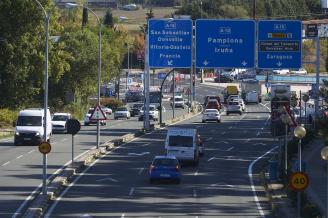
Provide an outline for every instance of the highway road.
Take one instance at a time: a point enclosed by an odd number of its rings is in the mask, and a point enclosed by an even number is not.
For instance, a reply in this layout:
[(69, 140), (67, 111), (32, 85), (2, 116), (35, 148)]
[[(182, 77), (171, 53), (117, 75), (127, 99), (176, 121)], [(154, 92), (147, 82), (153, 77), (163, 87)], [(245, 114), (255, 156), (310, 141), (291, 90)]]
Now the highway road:
[(240, 115), (222, 116), (222, 123), (201, 123), (201, 116), (199, 115), (174, 125), (179, 127), (198, 128), (206, 146), (206, 154), (201, 160), (197, 167), (187, 166), (182, 168), (183, 175), (181, 184), (160, 184), (150, 185), (148, 181), (148, 168), (153, 156), (164, 154), (164, 141), (166, 130), (162, 129), (123, 145), (111, 151), (105, 156), (97, 161), (94, 165), (75, 177), (70, 185), (48, 211), (46, 217), (166, 217), (270, 217), (270, 209), (258, 174), (266, 165), (268, 160), (275, 152), (275, 143), (270, 134), (267, 123), (269, 117), (268, 109), (262, 105), (249, 105), (246, 114)]
[[(14, 147), (12, 138), (0, 141), (0, 170), (1, 174), (0, 187), (0, 217), (10, 217), (17, 213), (19, 215), (23, 207), (29, 198), (32, 192), (38, 191), (42, 182), (42, 157), (36, 146), (20, 146)], [(62, 167), (69, 164), (71, 159), (71, 136), (63, 134), (54, 134), (51, 140), (52, 150), (47, 159), (48, 165), (47, 176), (50, 180)], [(137, 116), (128, 120), (115, 120), (111, 117), (106, 126), (101, 127), (101, 142), (105, 142), (119, 137), (127, 133), (134, 132), (141, 128), (143, 122), (137, 120)], [(96, 126), (83, 126), (80, 132), (75, 137), (75, 158), (92, 148), (96, 145)], [(209, 87), (204, 87), (198, 86), (197, 91), (198, 91), (197, 100), (203, 101), (203, 96), (207, 93), (212, 94), (218, 92), (217, 88)], [(167, 101), (164, 105), (167, 110), (163, 115), (164, 121), (172, 117), (172, 112)], [(187, 113), (187, 109), (176, 109), (176, 116)]]

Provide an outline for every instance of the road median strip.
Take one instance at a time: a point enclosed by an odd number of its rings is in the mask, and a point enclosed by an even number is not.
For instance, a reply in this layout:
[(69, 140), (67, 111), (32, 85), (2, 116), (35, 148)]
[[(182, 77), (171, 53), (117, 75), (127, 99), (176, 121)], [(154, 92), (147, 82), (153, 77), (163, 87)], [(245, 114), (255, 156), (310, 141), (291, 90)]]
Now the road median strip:
[(134, 133), (128, 133), (117, 139), (111, 140), (106, 142), (101, 145), (102, 147), (98, 149), (94, 149), (90, 150), (76, 160), (75, 160), (73, 165), (71, 164), (59, 172), (55, 178), (49, 182), (48, 187), (47, 195), (45, 196), (40, 192), (36, 195), (28, 206), (27, 206), (23, 216), (28, 218), (41, 217), (50, 205), (60, 194), (68, 185), (71, 178), (73, 176), (77, 173), (81, 172), (84, 168), (92, 163), (97, 159), (101, 157), (106, 154), (106, 152), (120, 146), (146, 134), (159, 129), (164, 128), (169, 125), (192, 117), (200, 113), (202, 109), (201, 109), (200, 105), (195, 105), (191, 113), (183, 115), (167, 121), (164, 125), (155, 124), (151, 124), (150, 130), (148, 131), (141, 129)]

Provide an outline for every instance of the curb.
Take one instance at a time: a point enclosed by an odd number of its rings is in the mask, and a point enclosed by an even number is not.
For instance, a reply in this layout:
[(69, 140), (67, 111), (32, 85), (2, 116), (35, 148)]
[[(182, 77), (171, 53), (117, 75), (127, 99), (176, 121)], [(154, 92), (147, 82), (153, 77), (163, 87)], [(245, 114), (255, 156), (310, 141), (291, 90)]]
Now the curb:
[(154, 124), (152, 125), (150, 130), (148, 131), (141, 129), (135, 133), (131, 133), (124, 135), (120, 138), (109, 141), (102, 144), (102, 148), (90, 150), (85, 154), (77, 159), (74, 164), (69, 165), (58, 173), (58, 174), (48, 185), (47, 196), (43, 196), (41, 192), (37, 193), (32, 202), (28, 205), (26, 210), (23, 213), (22, 217), (28, 218), (32, 218), (41, 217), (50, 205), (52, 201), (56, 199), (60, 194), (67, 186), (70, 182), (71, 177), (77, 173), (82, 171), (87, 166), (97, 159), (106, 154), (106, 151), (109, 151), (136, 138), (144, 135), (151, 132), (158, 130), (176, 122), (189, 118), (201, 112), (201, 107), (195, 106), (191, 113), (183, 115), (167, 121), (164, 125)]

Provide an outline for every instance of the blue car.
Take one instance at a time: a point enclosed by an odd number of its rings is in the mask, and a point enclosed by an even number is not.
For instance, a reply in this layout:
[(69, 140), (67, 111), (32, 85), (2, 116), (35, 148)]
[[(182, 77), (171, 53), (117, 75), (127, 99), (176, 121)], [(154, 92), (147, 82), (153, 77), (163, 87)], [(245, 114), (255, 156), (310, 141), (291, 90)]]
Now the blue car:
[(180, 165), (179, 162), (175, 156), (155, 156), (155, 157), (150, 166), (149, 175), (149, 180), (151, 184), (155, 182), (156, 181), (173, 181), (178, 184), (180, 183), (181, 179)]

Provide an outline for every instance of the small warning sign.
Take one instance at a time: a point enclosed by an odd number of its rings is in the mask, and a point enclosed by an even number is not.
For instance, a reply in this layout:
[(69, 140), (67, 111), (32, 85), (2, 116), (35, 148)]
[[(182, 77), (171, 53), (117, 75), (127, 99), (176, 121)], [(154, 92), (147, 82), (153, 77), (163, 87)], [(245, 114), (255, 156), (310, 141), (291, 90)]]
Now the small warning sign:
[(90, 117), (90, 120), (106, 120), (107, 118), (101, 108), (100, 105), (96, 105), (96, 106), (93, 111), (93, 112)]

